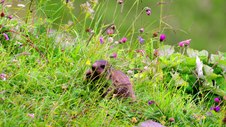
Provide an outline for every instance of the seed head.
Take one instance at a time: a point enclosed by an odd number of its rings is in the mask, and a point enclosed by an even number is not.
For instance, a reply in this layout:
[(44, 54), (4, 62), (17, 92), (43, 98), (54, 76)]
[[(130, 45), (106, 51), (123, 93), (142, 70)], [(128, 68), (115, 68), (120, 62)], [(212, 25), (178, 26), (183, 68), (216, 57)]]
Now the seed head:
[(174, 122), (176, 120), (172, 117), (170, 118), (169, 119), (170, 122)]
[(1, 14), (1, 17), (4, 17), (5, 15), (3, 11)]

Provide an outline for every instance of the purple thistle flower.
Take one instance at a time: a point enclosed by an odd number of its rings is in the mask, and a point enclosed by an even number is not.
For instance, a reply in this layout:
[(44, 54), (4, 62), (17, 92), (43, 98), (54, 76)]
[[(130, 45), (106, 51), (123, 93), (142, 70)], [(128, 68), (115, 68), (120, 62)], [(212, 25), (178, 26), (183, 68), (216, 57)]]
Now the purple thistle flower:
[(111, 58), (117, 58), (117, 53), (113, 53), (110, 57)]
[(187, 39), (189, 40), (185, 40), (178, 43), (178, 44), (180, 47), (189, 46), (190, 44), (191, 39)]
[(101, 38), (99, 39), (101, 44), (105, 43), (104, 42), (104, 38), (103, 37), (99, 37)]
[(128, 40), (126, 39), (128, 38), (124, 37), (118, 42), (123, 43), (124, 43)]
[(155, 103), (155, 101), (151, 100), (153, 101), (148, 101), (148, 105), (151, 105)]
[(184, 47), (185, 45), (183, 41), (181, 42), (180, 42), (177, 44), (181, 47)]
[(210, 110), (214, 110), (214, 107), (210, 107)]
[(142, 33), (144, 32), (144, 28), (140, 28), (139, 32)]
[(146, 9), (146, 13), (149, 17), (151, 14), (151, 9), (149, 8)]
[(123, 2), (123, 0), (118, 0), (118, 2), (117, 0), (118, 4), (122, 4)]
[(164, 41), (166, 39), (166, 35), (165, 34), (161, 34), (160, 37), (160, 42)]
[(112, 45), (108, 48), (113, 49), (115, 47)]
[(143, 44), (145, 40), (141, 37), (137, 38), (139, 39), (140, 44)]
[(215, 108), (214, 106), (214, 111), (217, 112), (221, 111), (220, 110), (220, 106), (216, 106)]
[(110, 35), (114, 34), (114, 30), (110, 28), (108, 29), (107, 29), (106, 33), (108, 34), (106, 35)]
[(7, 77), (7, 75), (3, 73), (1, 74), (0, 75), (0, 79), (5, 81)]
[(189, 40), (185, 40), (184, 43), (184, 44), (188, 46), (189, 44), (190, 46), (190, 43), (191, 39), (187, 39)]
[(10, 15), (6, 17), (9, 19), (12, 19), (13, 17), (14, 16)]
[(35, 116), (32, 112), (32, 114), (30, 113), (27, 115), (32, 118), (36, 117)]
[(0, 4), (4, 4), (5, 0), (1, 0)]
[(220, 98), (216, 97), (215, 99), (214, 97), (214, 102), (216, 103), (220, 103), (221, 99), (220, 101)]
[(4, 36), (6, 40), (9, 40), (9, 38), (7, 34), (5, 33), (3, 33), (3, 37)]

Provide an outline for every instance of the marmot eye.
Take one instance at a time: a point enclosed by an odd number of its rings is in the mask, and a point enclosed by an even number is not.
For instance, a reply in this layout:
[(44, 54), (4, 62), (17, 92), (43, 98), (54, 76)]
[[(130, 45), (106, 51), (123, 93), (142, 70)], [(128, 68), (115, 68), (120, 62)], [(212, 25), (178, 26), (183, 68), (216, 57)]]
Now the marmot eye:
[(92, 70), (95, 71), (96, 69), (96, 68), (92, 66)]
[(103, 65), (99, 66), (103, 69), (105, 68), (105, 65)]

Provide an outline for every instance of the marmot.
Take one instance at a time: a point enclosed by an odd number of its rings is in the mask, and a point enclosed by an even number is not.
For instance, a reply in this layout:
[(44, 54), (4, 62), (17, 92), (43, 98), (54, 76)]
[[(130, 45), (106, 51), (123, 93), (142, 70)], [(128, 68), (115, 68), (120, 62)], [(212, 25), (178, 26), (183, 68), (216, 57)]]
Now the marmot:
[(92, 65), (92, 69), (87, 71), (86, 74), (86, 79), (91, 81), (95, 81), (99, 79), (104, 77), (112, 82), (112, 85), (108, 89), (106, 93), (103, 93), (103, 96), (105, 96), (110, 93), (112, 92), (115, 96), (120, 97), (126, 97), (124, 98), (131, 97), (134, 101), (135, 99), (135, 95), (133, 89), (132, 83), (130, 81), (129, 77), (125, 74), (122, 72), (118, 70), (116, 70), (110, 65), (108, 61), (104, 60), (98, 60)]

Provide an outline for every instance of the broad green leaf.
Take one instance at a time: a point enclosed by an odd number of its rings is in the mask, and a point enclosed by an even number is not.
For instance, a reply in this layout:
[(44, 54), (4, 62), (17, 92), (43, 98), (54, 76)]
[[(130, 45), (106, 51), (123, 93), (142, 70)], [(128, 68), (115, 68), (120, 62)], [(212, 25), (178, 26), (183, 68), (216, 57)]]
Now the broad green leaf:
[(208, 57), (208, 51), (204, 50), (200, 51), (189, 48), (187, 50), (187, 55), (190, 57), (194, 57), (199, 56), (199, 57), (203, 56)]
[(219, 77), (221, 77), (221, 75), (216, 74), (212, 71), (214, 71), (212, 67), (211, 69), (211, 67), (207, 65), (203, 65), (203, 69), (206, 77), (208, 79), (206, 80), (211, 80), (215, 79)]
[(220, 96), (226, 96), (226, 91), (220, 89), (214, 86), (213, 86), (211, 81), (207, 82), (204, 82), (202, 86), (202, 89), (208, 90), (215, 94), (219, 95)]
[(177, 73), (172, 74), (174, 73), (171, 73), (172, 78), (175, 82), (175, 86), (177, 87), (182, 86), (188, 86), (188, 82), (184, 81), (180, 76), (179, 73), (175, 72)]
[(196, 59), (194, 58), (186, 57), (186, 61), (185, 59), (184, 64), (187, 66), (194, 66), (195, 68), (196, 64)]
[(174, 46), (166, 45), (165, 45), (159, 48), (159, 56), (164, 56), (168, 57), (173, 54), (175, 50), (174, 51)]
[(218, 64), (218, 65), (222, 70), (223, 68), (224, 73), (226, 73), (226, 60), (220, 60)]

